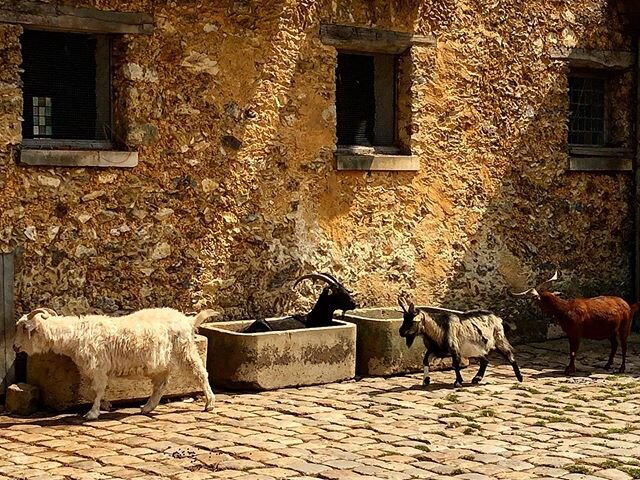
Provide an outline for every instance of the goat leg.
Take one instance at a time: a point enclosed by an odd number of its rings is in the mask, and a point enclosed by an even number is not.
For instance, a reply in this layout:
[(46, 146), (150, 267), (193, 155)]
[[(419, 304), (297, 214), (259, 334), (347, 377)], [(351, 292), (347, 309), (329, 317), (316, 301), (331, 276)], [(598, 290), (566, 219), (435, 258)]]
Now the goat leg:
[(460, 371), (460, 367), (461, 359), (458, 355), (454, 354), (452, 356), (452, 361), (453, 367), (455, 371), (456, 379), (454, 383), (454, 387), (461, 387), (464, 381)]
[(93, 404), (91, 408), (83, 417), (84, 419), (89, 420), (94, 420), (98, 418), (100, 414), (100, 407), (102, 398), (104, 395), (108, 381), (107, 375), (103, 372), (92, 372), (93, 379), (92, 380), (92, 387), (95, 396)]
[(144, 414), (150, 413), (152, 411), (157, 407), (166, 389), (168, 381), (169, 372), (167, 371), (155, 375), (151, 377), (153, 387), (152, 392), (147, 402), (141, 408), (141, 413)]
[(208, 373), (201, 359), (197, 350), (194, 345), (187, 353), (185, 359), (187, 363), (198, 380), (199, 380), (205, 395), (205, 404), (204, 411), (212, 411), (215, 400), (215, 396), (209, 383)]
[(511, 364), (515, 375), (518, 381), (521, 382), (523, 381), (523, 377), (521, 373), (518, 365), (516, 361), (514, 360)]
[(518, 381), (521, 382), (523, 381), (523, 377), (521, 373), (514, 354), (513, 349), (509, 342), (504, 337), (497, 347), (498, 351), (508, 360), (511, 365), (515, 375)]
[(484, 357), (480, 359), (480, 366), (478, 371), (472, 380), (472, 384), (476, 384), (480, 382), (483, 378), (488, 364), (488, 358)]
[(611, 347), (609, 358), (607, 362), (603, 368), (607, 370), (611, 368), (613, 363), (616, 352), (617, 351), (618, 343), (615, 332), (610, 339)]
[(624, 373), (626, 369), (626, 360), (627, 344), (627, 340), (626, 335), (625, 337), (621, 337), (621, 341), (622, 361), (621, 365), (618, 371), (618, 373)]
[(566, 375), (574, 375), (576, 372), (575, 360), (580, 343), (580, 337), (569, 337), (570, 349), (570, 356), (569, 365), (566, 367), (565, 372)]
[(424, 355), (423, 360), (423, 385), (427, 387), (430, 383), (430, 375), (429, 366), (430, 356), (430, 352), (427, 350)]

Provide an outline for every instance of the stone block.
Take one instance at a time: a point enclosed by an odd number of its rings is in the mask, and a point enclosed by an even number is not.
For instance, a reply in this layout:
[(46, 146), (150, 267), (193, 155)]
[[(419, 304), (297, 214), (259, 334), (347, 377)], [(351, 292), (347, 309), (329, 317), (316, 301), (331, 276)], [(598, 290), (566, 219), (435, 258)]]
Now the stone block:
[[(353, 378), (355, 374), (356, 326), (346, 322), (335, 320), (333, 326), (317, 328), (303, 328), (281, 331), (254, 333), (241, 333), (243, 329), (251, 324), (253, 320), (207, 323), (200, 327), (199, 333), (208, 337), (208, 367), (210, 382), (215, 386), (233, 389), (264, 390), (296, 386), (330, 383)], [(287, 317), (267, 319), (271, 324), (287, 321)]]
[(36, 412), (39, 406), (40, 394), (38, 387), (36, 386), (24, 383), (11, 384), (6, 391), (5, 408), (7, 413), (23, 416), (27, 416)]
[[(403, 314), (398, 308), (389, 307), (385, 308), (359, 309), (348, 312), (340, 318), (357, 326), (356, 367), (357, 374), (365, 376), (385, 376), (404, 373), (421, 372), (423, 368), (424, 344), (420, 338), (416, 338), (412, 346), (408, 349), (405, 339), (399, 336), (399, 331)], [(430, 365), (430, 370), (442, 370), (451, 368), (451, 358), (435, 359)], [(462, 366), (468, 366), (468, 359), (463, 359)]]
[[(51, 410), (60, 411), (91, 403), (94, 397), (89, 379), (81, 375), (76, 366), (69, 357), (51, 353), (29, 356), (27, 363), (27, 379), (29, 383), (40, 387), (43, 406)], [(113, 403), (146, 400), (151, 393), (152, 389), (151, 381), (147, 378), (131, 378), (118, 377), (110, 379), (105, 395), (105, 399)], [(179, 397), (203, 393), (201, 386), (190, 369), (181, 369), (173, 372), (169, 377), (168, 388), (163, 398)], [(200, 335), (196, 335), (196, 342), (201, 359), (206, 363), (207, 347), (207, 339)]]

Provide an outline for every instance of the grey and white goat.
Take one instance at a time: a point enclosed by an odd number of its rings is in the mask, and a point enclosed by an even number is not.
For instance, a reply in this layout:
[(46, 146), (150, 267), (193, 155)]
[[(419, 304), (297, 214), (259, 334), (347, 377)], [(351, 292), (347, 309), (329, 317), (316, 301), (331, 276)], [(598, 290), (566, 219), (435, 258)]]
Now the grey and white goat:
[(400, 295), (398, 302), (404, 313), (403, 322), (399, 330), (401, 337), (405, 338), (408, 347), (410, 347), (417, 336), (422, 336), (426, 350), (423, 361), (424, 370), (423, 385), (430, 384), (429, 368), (430, 358), (443, 358), (451, 356), (456, 378), (454, 387), (462, 387), (463, 379), (460, 372), (460, 362), (463, 357), (480, 358), (480, 368), (471, 382), (475, 384), (480, 382), (484, 376), (488, 363), (488, 354), (495, 350), (502, 354), (510, 363), (519, 382), (522, 382), (523, 378), (515, 358), (513, 349), (505, 335), (504, 326), (510, 326), (500, 318), (487, 310), (473, 310), (465, 312), (444, 309), (416, 308), (413, 304)]

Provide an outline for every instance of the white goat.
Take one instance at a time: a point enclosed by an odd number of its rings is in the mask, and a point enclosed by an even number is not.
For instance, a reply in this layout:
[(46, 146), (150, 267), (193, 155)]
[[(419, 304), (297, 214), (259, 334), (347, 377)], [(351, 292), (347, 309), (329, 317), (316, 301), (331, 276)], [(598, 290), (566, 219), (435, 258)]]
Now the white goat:
[(16, 325), (16, 334), (13, 348), (17, 352), (23, 351), (30, 355), (50, 351), (70, 357), (83, 375), (91, 380), (95, 397), (92, 407), (84, 417), (90, 420), (98, 418), (101, 404), (109, 377), (149, 377), (153, 385), (152, 394), (141, 410), (143, 414), (151, 412), (158, 404), (165, 390), (170, 372), (179, 366), (189, 367), (200, 381), (206, 397), (205, 411), (211, 409), (215, 398), (208, 382), (208, 376), (195, 344), (195, 330), (212, 312), (207, 310), (192, 318), (172, 308), (144, 309), (122, 317), (111, 317), (99, 315), (75, 316), (61, 316), (49, 308), (38, 308), (20, 318)]
[(495, 350), (502, 354), (510, 363), (519, 382), (523, 380), (512, 347), (506, 337), (504, 326), (513, 328), (497, 316), (487, 310), (473, 310), (466, 312), (429, 307), (425, 308), (416, 308), (413, 304), (400, 295), (398, 302), (404, 312), (402, 324), (400, 328), (400, 336), (405, 338), (408, 347), (411, 346), (416, 336), (421, 336), (426, 348), (423, 363), (424, 370), (423, 385), (430, 384), (429, 370), (429, 361), (431, 357), (440, 358), (451, 356), (456, 378), (454, 386), (459, 387), (464, 383), (460, 371), (460, 362), (463, 357), (480, 357), (480, 368), (471, 382), (475, 384), (482, 380), (488, 364), (488, 354)]

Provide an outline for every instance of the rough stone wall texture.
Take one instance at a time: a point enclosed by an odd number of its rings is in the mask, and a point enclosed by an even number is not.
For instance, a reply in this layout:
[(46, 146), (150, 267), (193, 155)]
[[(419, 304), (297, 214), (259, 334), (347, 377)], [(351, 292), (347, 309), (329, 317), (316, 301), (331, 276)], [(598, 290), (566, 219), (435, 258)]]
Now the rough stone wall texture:
[[(29, 168), (17, 164), (21, 112), (19, 27), (0, 24), (0, 247), (23, 249), (17, 277), (17, 312), (44, 304), (66, 313), (113, 312), (163, 305), (191, 310), (206, 306), (222, 308), (228, 318), (277, 315), (309, 307), (318, 291), (306, 285), (292, 292), (290, 280), (310, 270), (330, 270), (356, 292), (363, 306), (393, 305), (399, 289), (411, 292), (418, 302), (460, 307), (485, 306), (521, 322), (523, 335), (544, 337), (548, 323), (529, 303), (507, 298), (505, 288), (539, 280), (559, 266), (564, 278), (558, 287), (571, 294), (615, 293), (631, 295), (631, 175), (570, 172), (566, 171), (567, 65), (549, 59), (556, 46), (632, 50), (631, 37), (624, 35), (619, 15), (602, 0), (457, 0), (337, 1), (285, 0), (191, 2), (94, 0), (63, 3), (153, 13), (157, 27), (153, 36), (124, 36), (114, 41), (114, 87), (118, 140), (140, 153), (140, 165), (132, 170)], [(419, 173), (339, 172), (334, 169), (336, 51), (319, 42), (320, 22), (360, 25), (437, 35), (438, 48), (416, 47), (402, 60), (400, 88), (400, 137), (422, 161)], [(631, 141), (631, 74), (621, 76), (618, 96), (624, 107), (616, 120), (622, 140)]]

